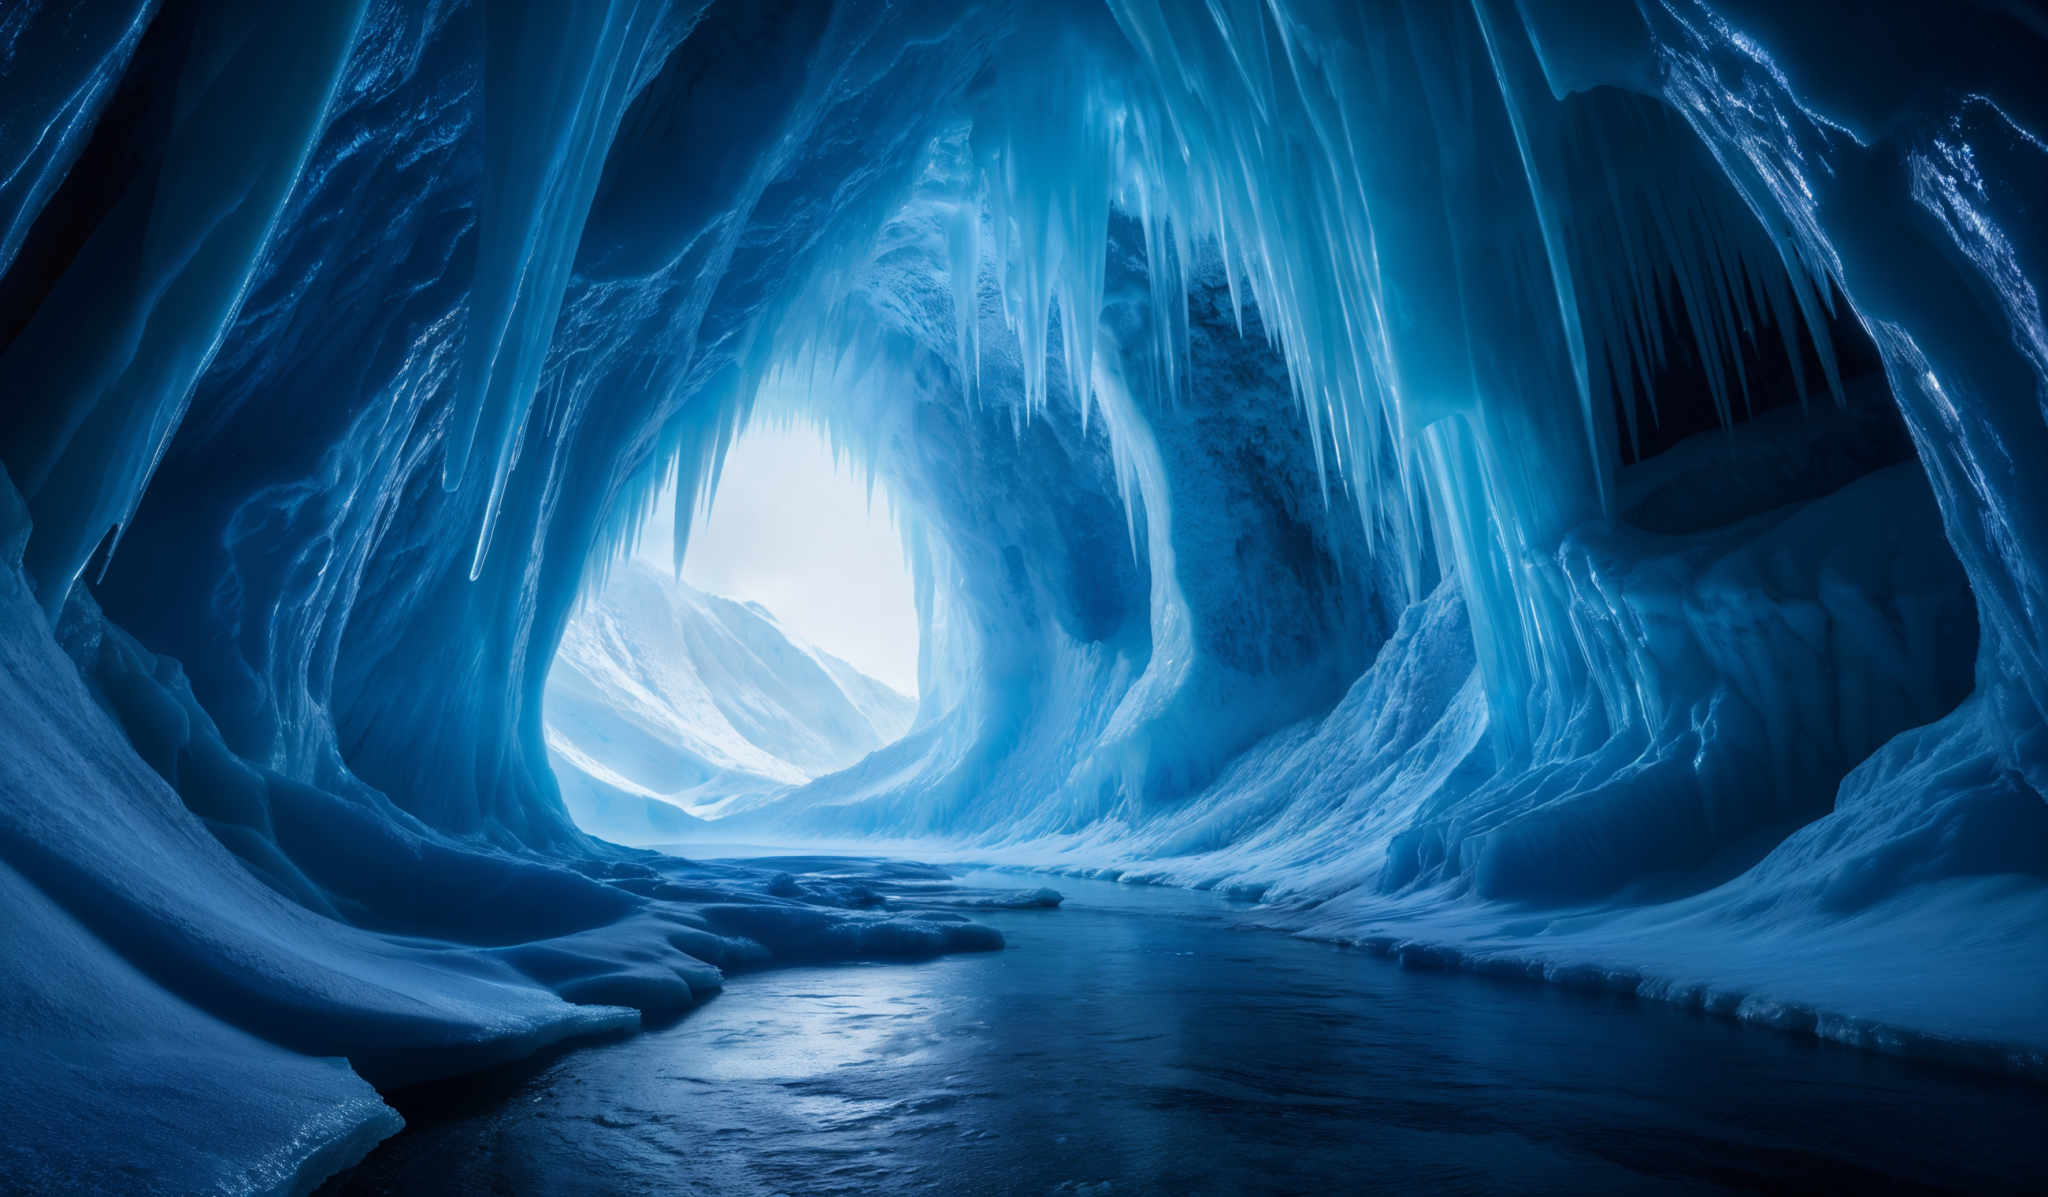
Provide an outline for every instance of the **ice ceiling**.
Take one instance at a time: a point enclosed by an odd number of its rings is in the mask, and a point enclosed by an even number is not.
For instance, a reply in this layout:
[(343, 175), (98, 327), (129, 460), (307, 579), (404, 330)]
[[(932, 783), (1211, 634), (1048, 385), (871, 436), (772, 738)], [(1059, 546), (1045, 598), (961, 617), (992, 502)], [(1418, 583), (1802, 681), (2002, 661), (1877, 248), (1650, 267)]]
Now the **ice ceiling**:
[[(2042, 16), (2022, 2), (1788, 5), (1771, 0), (1272, 0), (896, 3), (27, 0), (0, 13), (0, 450), (8, 576), (0, 879), (24, 916), (6, 984), (60, 1010), (69, 980), (24, 969), (32, 953), (195, 1018), (272, 1094), (244, 1149), (198, 1165), (291, 1187), (390, 1129), (359, 1074), (386, 1086), (697, 997), (726, 965), (811, 951), (735, 878), (679, 880), (572, 827), (547, 764), (539, 697), (578, 586), (623, 556), (674, 471), (681, 527), (754, 408), (798, 403), (911, 522), (924, 657), (919, 723), (904, 741), (751, 817), (760, 833), (911, 838), (1263, 895), (1297, 925), (1438, 961), (1607, 981), (1898, 1050), (1966, 1050), (1997, 1067), (2037, 1071), (2048, 1047), (2048, 808), (2048, 331), (2040, 307), (2048, 153)], [(128, 1030), (78, 1015), (7, 1015), (75, 1083), (26, 1136), (89, 1125), (111, 1077), (168, 1077), (232, 1111), (238, 1094), (202, 1065), (122, 1052)], [(841, 955), (899, 934), (935, 951), (966, 932), (835, 921)]]

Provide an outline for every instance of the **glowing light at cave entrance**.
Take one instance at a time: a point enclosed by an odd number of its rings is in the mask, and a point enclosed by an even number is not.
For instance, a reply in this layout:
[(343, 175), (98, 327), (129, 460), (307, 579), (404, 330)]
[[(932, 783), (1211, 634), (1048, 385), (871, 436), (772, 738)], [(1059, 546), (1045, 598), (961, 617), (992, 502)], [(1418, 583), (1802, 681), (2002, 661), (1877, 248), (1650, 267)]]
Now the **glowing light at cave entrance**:
[(810, 781), (848, 768), (904, 735), (915, 719), (920, 633), (911, 578), (891, 504), (849, 468), (840, 468), (820, 435), (810, 427), (762, 422), (733, 446), (710, 509), (696, 513), (681, 582), (674, 575), (674, 495), (663, 495), (631, 561), (618, 563), (577, 606), (552, 661), (545, 704), (546, 743), (565, 808), (583, 830), (623, 843), (673, 843), (711, 821), (755, 809)]
[[(820, 433), (809, 425), (756, 422), (732, 446), (707, 518), (700, 519), (688, 545), (682, 576), (691, 587), (766, 607), (786, 630), (909, 696), (917, 695), (919, 634), (911, 576), (889, 498), (879, 485), (872, 493), (849, 465), (836, 461)], [(665, 569), (672, 559), (673, 523), (659, 516), (640, 542), (639, 555)], [(672, 501), (657, 503), (657, 512), (673, 512)]]

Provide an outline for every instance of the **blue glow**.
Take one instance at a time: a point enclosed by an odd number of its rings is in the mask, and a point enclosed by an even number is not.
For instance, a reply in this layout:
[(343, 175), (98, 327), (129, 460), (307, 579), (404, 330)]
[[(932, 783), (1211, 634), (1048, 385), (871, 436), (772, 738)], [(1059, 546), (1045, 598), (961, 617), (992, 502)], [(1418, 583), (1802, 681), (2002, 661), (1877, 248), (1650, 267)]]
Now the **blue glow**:
[[(0, 960), (0, 1046), (33, 1075), (0, 1091), (0, 1117), (26, 1152), (0, 1158), (0, 1188), (112, 1187), (144, 1168), (168, 1189), (307, 1189), (394, 1128), (379, 1094), (703, 1002), (731, 968), (995, 947), (988, 926), (889, 901), (864, 874), (809, 888), (770, 869), (641, 854), (618, 845), (704, 834), (860, 844), (1222, 890), (1260, 901), (1266, 922), (1435, 964), (1601, 985), (1874, 1048), (2038, 1076), (2048, 1064), (2048, 374), (2042, 22), (2023, 6), (1770, 1), (913, 0), (877, 5), (691, 0), (16, 1), (0, 13), (0, 889), (16, 939)], [(845, 678), (794, 640), (814, 640), (917, 693), (915, 708)], [(689, 674), (607, 616), (632, 605), (676, 627)], [(648, 582), (648, 558), (786, 618)], [(743, 563), (782, 557), (832, 568), (777, 590)], [(748, 438), (815, 426), (826, 452)], [(120, 1105), (191, 1093), (153, 1119)]]

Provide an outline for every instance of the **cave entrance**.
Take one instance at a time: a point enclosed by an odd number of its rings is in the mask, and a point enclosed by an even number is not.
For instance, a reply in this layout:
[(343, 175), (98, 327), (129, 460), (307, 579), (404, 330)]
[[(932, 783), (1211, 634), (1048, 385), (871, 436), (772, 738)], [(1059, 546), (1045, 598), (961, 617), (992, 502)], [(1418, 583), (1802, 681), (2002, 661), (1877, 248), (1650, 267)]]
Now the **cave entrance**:
[(543, 711), (550, 757), (568, 810), (585, 831), (622, 842), (667, 843), (703, 830), (700, 824), (757, 808), (818, 777), (849, 767), (906, 734), (918, 713), (920, 625), (901, 523), (890, 495), (833, 451), (817, 428), (800, 422), (756, 420), (734, 441), (707, 504), (692, 520), (680, 580), (674, 570), (674, 495), (663, 495), (632, 556), (587, 582), (551, 668)]

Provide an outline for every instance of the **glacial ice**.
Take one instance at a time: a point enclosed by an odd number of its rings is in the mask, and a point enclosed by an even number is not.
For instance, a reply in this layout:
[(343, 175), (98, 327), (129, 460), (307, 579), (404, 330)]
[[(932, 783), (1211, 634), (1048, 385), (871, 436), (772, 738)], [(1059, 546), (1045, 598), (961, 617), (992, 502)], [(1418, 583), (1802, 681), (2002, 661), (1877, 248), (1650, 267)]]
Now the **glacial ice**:
[[(585, 770), (543, 706), (551, 669), (577, 666), (576, 597), (621, 565), (658, 497), (674, 492), (679, 539), (749, 418), (805, 418), (895, 499), (916, 576), (924, 649), (915, 726), (853, 764), (759, 724), (692, 753), (795, 788), (723, 822), (731, 834), (848, 839), (1210, 887), (1266, 902), (1273, 921), (1432, 963), (1611, 985), (1856, 1042), (2039, 1074), (2048, 1055), (2048, 471), (2043, 28), (2030, 6), (1594, 0), (757, 4), (737, 0), (19, 1), (0, 13), (0, 834), (0, 1115), (11, 1128), (0, 1183), (145, 1168), (167, 1187), (302, 1191), (396, 1125), (373, 1093), (697, 1002), (729, 965), (991, 946), (986, 931), (866, 881), (643, 855), (591, 837), (568, 817), (563, 785), (672, 782)], [(703, 703), (732, 699), (732, 671), (704, 675)]]

